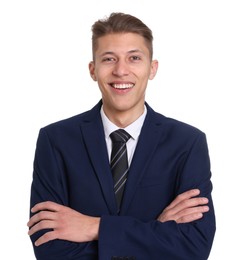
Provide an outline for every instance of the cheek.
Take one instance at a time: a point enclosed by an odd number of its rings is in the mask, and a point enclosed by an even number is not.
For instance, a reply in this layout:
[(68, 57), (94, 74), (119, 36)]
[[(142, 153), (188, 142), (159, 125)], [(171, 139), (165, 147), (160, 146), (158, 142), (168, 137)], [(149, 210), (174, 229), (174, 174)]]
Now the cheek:
[(97, 68), (99, 69), (95, 70), (95, 75), (98, 81), (107, 81), (107, 78), (110, 73), (109, 70), (108, 70), (101, 68)]

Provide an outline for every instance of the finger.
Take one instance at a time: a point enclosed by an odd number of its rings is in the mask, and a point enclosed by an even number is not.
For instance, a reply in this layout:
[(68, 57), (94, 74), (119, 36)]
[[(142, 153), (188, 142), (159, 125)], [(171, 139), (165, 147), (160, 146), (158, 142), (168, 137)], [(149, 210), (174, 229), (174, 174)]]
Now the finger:
[(198, 189), (193, 189), (189, 190), (185, 192), (178, 195), (171, 203), (167, 208), (168, 209), (174, 207), (181, 202), (181, 201), (190, 199), (191, 198), (199, 195), (200, 194), (200, 190)]
[(30, 227), (39, 222), (43, 220), (55, 220), (56, 218), (56, 213), (49, 211), (40, 211), (40, 212), (35, 214), (35, 215), (31, 217), (27, 224), (28, 227)]
[(190, 208), (198, 206), (207, 204), (208, 203), (208, 199), (204, 197), (196, 197), (198, 198), (193, 198), (186, 200), (182, 201), (178, 204), (177, 204), (175, 208), (176, 208), (176, 212), (182, 211), (183, 210), (187, 208)]
[(203, 216), (203, 214), (201, 213), (195, 213), (190, 215), (184, 216), (181, 218), (177, 220), (176, 219), (176, 223), (180, 224), (185, 223), (189, 223), (197, 220), (202, 218)]
[(187, 208), (184, 210), (183, 210), (176, 214), (176, 218), (174, 215), (174, 219), (176, 220), (179, 219), (184, 216), (191, 215), (191, 214), (204, 213), (208, 211), (209, 209), (209, 207), (207, 206), (196, 206), (198, 207)]
[(46, 220), (44, 220), (39, 222), (33, 226), (32, 227), (28, 232), (29, 237), (30, 236), (37, 232), (41, 230), (48, 229), (52, 229), (56, 228), (56, 225), (54, 221)]
[(169, 214), (161, 214), (158, 219), (161, 222), (165, 222), (171, 220), (173, 220), (177, 222), (178, 223), (187, 223), (198, 219), (202, 217), (202, 214), (210, 210), (208, 206), (198, 206), (196, 207), (188, 208), (177, 213), (173, 215), (169, 212)]
[(178, 223), (186, 223), (194, 221), (199, 219), (203, 217), (203, 214), (209, 211), (209, 207), (207, 206), (202, 206), (200, 207), (199, 207), (188, 209), (182, 214), (181, 215), (176, 221)]
[(204, 205), (208, 203), (208, 199), (206, 198), (194, 198), (192, 199), (184, 200), (179, 203), (173, 208), (169, 209), (169, 215), (173, 216), (177, 216), (183, 212), (184, 210), (189, 209), (196, 208), (201, 205)]
[(59, 238), (57, 232), (55, 231), (51, 231), (47, 232), (38, 239), (36, 240), (34, 244), (36, 245), (34, 246), (39, 246), (43, 244), (52, 240), (54, 240)]
[(53, 211), (59, 211), (59, 210), (61, 207), (61, 205), (57, 203), (50, 201), (44, 201), (46, 202), (41, 202), (35, 205), (31, 210), (32, 213), (34, 213), (38, 211), (46, 210)]
[[(208, 203), (208, 199), (206, 198), (195, 198), (184, 201), (180, 203), (173, 208), (168, 210), (166, 209), (162, 212), (158, 218), (159, 221), (163, 222), (167, 221), (172, 220), (176, 221), (184, 216), (191, 214), (198, 213), (203, 213), (208, 211), (209, 209), (209, 207), (208, 206), (204, 206), (206, 204)], [(199, 205), (203, 205), (203, 206), (201, 206)]]
[(188, 208), (196, 207), (197, 206), (204, 205), (208, 203), (208, 199), (204, 197), (198, 197), (196, 198), (192, 198), (184, 200), (181, 201), (172, 208), (169, 209), (169, 214), (171, 215), (175, 215), (184, 210)]

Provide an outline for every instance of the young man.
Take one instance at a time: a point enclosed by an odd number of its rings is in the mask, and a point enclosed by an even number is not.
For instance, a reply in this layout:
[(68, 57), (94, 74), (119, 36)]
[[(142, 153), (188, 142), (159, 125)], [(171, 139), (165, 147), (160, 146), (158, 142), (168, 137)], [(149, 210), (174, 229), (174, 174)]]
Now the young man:
[[(145, 93), (148, 82), (155, 77), (158, 67), (158, 62), (152, 59), (152, 32), (143, 22), (133, 16), (121, 13), (112, 13), (107, 20), (99, 20), (92, 27), (93, 60), (89, 65), (90, 76), (97, 82), (103, 99), (91, 110), (68, 119), (47, 126), (40, 130), (35, 154), (33, 180), (31, 191), (31, 217), (28, 223), (29, 231), (37, 259), (45, 260), (54, 259), (99, 259), (104, 260), (115, 259), (159, 260), (164, 259), (174, 260), (179, 259), (208, 259), (215, 232), (215, 218), (211, 193), (212, 189), (209, 157), (205, 134), (194, 127), (156, 113), (145, 101)], [(117, 135), (127, 143), (121, 143), (114, 156), (112, 132), (118, 129)]]

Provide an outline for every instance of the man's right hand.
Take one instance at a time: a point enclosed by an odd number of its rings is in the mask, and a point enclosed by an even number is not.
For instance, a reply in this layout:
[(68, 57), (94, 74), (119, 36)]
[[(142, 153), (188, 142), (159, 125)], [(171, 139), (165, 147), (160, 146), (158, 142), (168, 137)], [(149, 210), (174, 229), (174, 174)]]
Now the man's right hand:
[(209, 211), (209, 207), (205, 204), (208, 204), (208, 199), (204, 197), (195, 197), (200, 194), (200, 190), (198, 189), (194, 189), (187, 191), (179, 195), (173, 200), (169, 206), (164, 209), (157, 219), (158, 221), (163, 222), (170, 221), (172, 220), (177, 222), (178, 223), (186, 223), (194, 221), (199, 219), (203, 217), (203, 213)]

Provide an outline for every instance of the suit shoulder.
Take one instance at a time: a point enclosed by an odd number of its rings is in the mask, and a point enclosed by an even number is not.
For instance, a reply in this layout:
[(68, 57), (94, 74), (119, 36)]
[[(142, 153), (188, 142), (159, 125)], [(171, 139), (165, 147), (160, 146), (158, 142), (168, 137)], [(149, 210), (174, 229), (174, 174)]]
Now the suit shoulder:
[(92, 116), (90, 112), (92, 110), (88, 110), (79, 114), (60, 120), (44, 126), (40, 129), (40, 132), (45, 132), (49, 135), (55, 136), (58, 135), (62, 135), (66, 133), (70, 135), (72, 135), (78, 132), (82, 123), (86, 121)]
[(57, 121), (44, 126), (41, 128), (48, 130), (55, 128), (65, 127), (70, 126), (76, 125), (83, 121), (83, 119), (85, 115), (87, 112), (84, 112), (67, 118), (62, 119)]
[(83, 122), (88, 121), (90, 121), (100, 115), (99, 110), (100, 112), (101, 103), (102, 105), (101, 101), (97, 103), (93, 108), (76, 115), (60, 120), (47, 125), (43, 127), (43, 129), (50, 130), (50, 129), (59, 128), (72, 128), (77, 126)]
[(195, 126), (182, 121), (177, 119), (165, 116), (159, 113), (156, 113), (158, 119), (165, 128), (170, 128), (171, 130), (179, 133), (180, 131), (184, 136), (184, 134), (193, 135), (203, 135), (205, 134), (202, 130)]

